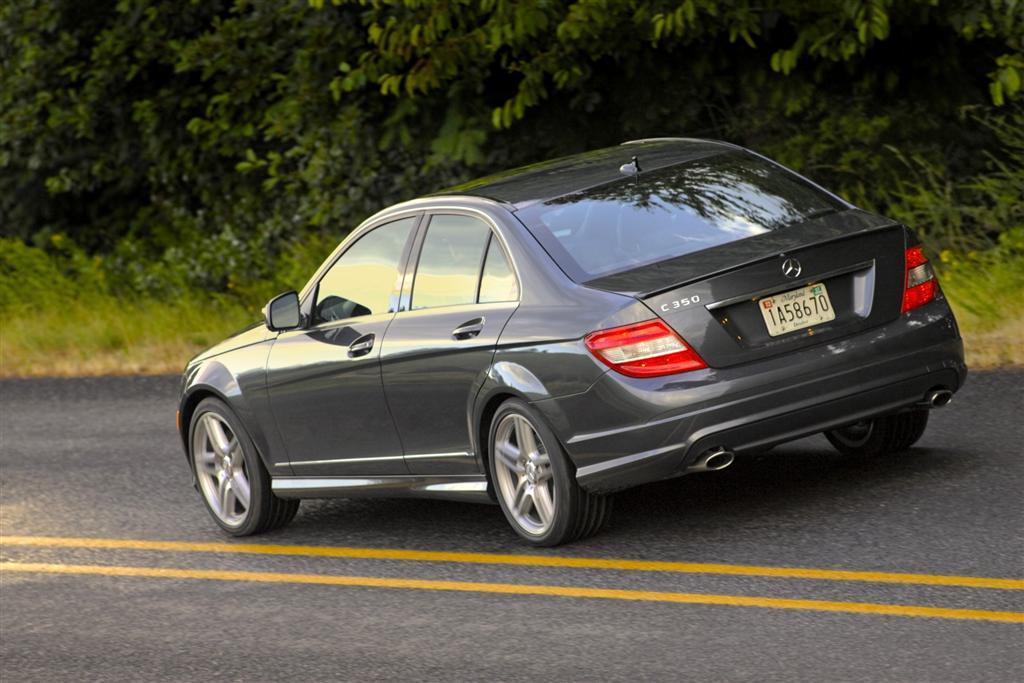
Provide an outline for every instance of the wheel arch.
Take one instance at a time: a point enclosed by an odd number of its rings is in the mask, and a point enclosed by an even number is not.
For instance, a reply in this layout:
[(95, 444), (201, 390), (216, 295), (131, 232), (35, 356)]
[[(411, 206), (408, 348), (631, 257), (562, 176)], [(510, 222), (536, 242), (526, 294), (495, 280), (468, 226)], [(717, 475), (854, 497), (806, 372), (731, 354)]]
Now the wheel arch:
[[(489, 464), (489, 436), (492, 420), (500, 406), (509, 399), (518, 399), (536, 408), (536, 402), (555, 397), (538, 377), (525, 366), (515, 361), (501, 360), (492, 364), (481, 388), (477, 394), (470, 420), (471, 443), (479, 466), (487, 478), (489, 494), (493, 497), (494, 493)], [(546, 423), (564, 448), (557, 424), (551, 424), (551, 412), (537, 409), (537, 413)]]
[(526, 400), (524, 396), (510, 387), (497, 387), (492, 391), (477, 400), (475, 414), (472, 418), (470, 431), (472, 443), (478, 466), (486, 477), (488, 485), (487, 489), (488, 495), (495, 499), (494, 483), (492, 480), (489, 463), (489, 434), (492, 420), (499, 407), (506, 401), (512, 398), (518, 398)]
[(199, 404), (207, 398), (215, 398), (227, 405), (246, 430), (261, 460), (269, 471), (273, 471), (267, 457), (264, 435), (253, 415), (247, 395), (241, 388), (246, 384), (235, 377), (226, 365), (215, 360), (209, 360), (186, 370), (182, 394), (179, 404), (179, 435), (187, 460), (189, 451), (188, 442), (192, 419)]

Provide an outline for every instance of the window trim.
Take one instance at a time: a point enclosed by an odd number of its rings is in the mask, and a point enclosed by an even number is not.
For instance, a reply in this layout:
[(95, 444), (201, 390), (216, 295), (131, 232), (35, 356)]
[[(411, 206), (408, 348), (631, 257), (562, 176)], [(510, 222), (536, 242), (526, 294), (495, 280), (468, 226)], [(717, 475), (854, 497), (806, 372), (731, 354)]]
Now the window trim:
[(475, 305), (480, 303), (480, 294), (482, 286), (482, 280), (491, 244), (494, 239), (494, 235), (492, 230), (485, 243), (478, 268), (476, 288), (474, 300)]
[[(507, 244), (497, 224), (489, 215), (472, 209), (460, 207), (434, 207), (424, 212), (420, 219), (405, 277), (409, 284), (408, 294), (403, 286), (398, 313), (439, 310), (448, 310), (458, 306), (470, 306), (489, 305), (495, 303), (521, 303), (523, 293), (516, 263)], [(460, 215), (478, 219), (491, 231), (485, 244), (477, 274), (476, 293), (472, 302), (412, 309), (415, 277), (418, 271), (422, 251), (431, 219), (439, 215)], [(499, 246), (502, 250), (515, 279), (518, 296), (515, 300), (507, 302), (490, 302), (486, 304), (480, 304), (479, 297), (483, 271), (491, 242), (497, 236)]]

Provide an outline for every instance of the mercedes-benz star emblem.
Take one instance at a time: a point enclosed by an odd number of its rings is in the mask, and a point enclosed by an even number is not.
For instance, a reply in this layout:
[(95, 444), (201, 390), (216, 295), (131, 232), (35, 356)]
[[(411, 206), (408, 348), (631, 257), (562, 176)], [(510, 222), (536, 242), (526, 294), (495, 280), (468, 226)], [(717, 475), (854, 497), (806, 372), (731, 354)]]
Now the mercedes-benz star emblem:
[(782, 265), (782, 271), (784, 275), (790, 278), (796, 278), (801, 274), (802, 268), (800, 262), (795, 258), (786, 258)]

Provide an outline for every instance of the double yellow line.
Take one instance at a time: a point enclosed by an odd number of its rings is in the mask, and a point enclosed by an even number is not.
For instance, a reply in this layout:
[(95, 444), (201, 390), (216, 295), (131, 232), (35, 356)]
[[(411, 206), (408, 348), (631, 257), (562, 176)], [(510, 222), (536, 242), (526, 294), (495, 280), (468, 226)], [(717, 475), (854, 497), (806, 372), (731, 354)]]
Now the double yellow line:
[[(301, 584), (583, 598), (670, 603), (736, 606), (1018, 623), (1024, 623), (1024, 612), (960, 609), (920, 606), (743, 596), (561, 586), (471, 582), (266, 572), (186, 569), (152, 567), (8, 562), (0, 563), (0, 572), (92, 575)], [(305, 556), (356, 559), (375, 559), (597, 569), (627, 571), (695, 573), (838, 581), (876, 582), (1012, 590), (1024, 590), (1024, 580), (996, 578), (735, 565), (560, 557), (556, 556), (450, 552), (363, 548), (85, 538), (61, 538), (30, 536), (0, 536), (0, 546), (20, 546), (153, 551)]]

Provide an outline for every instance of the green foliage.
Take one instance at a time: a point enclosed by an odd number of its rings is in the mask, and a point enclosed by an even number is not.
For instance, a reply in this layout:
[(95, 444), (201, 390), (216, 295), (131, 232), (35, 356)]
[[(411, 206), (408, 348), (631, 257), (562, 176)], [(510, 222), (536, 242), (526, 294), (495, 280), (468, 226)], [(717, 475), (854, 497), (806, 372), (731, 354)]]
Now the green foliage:
[(1018, 106), (1004, 114), (976, 119), (979, 126), (991, 131), (997, 142), (998, 152), (985, 154), (985, 170), (968, 178), (951, 177), (943, 167), (919, 155), (908, 157), (893, 149), (889, 150), (903, 172), (896, 175), (894, 183), (877, 189), (875, 195), (893, 218), (913, 227), (934, 252), (958, 256), (988, 250), (989, 257), (1004, 263), (1013, 255), (1024, 231), (1024, 107)]
[[(197, 291), (218, 293), (247, 306), (277, 287), (300, 285), (311, 264), (359, 221), (383, 206), (494, 170), (638, 137), (679, 134), (727, 138), (771, 154), (865, 206), (915, 222), (938, 247), (972, 248), (995, 238), (1010, 212), (1021, 174), (1002, 133), (976, 124), (1020, 107), (1024, 74), (1024, 3), (1017, 0), (851, 0), (748, 2), (712, 0), (443, 0), (209, 0), (183, 3), (177, 0), (7, 0), (0, 9), (0, 234), (43, 250), (46, 258), (4, 241), (4, 292), (12, 291), (9, 262), (59, 291), (65, 281), (118, 297), (179, 298)], [(0, 307), (14, 306), (5, 292)]]
[[(940, 267), (941, 282), (944, 291), (954, 303), (959, 321), (974, 329), (982, 331), (996, 327), (1008, 319), (1020, 318), (1024, 313), (1024, 228), (1015, 228), (1001, 234), (996, 247), (985, 251), (972, 251), (964, 254), (948, 251), (943, 252)], [(1010, 343), (1019, 345), (1019, 337)]]

